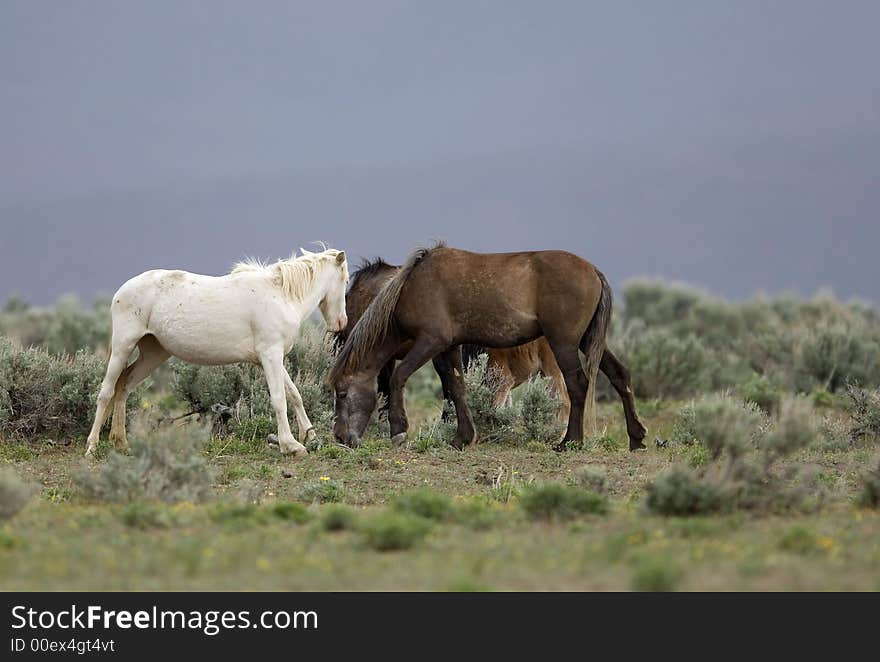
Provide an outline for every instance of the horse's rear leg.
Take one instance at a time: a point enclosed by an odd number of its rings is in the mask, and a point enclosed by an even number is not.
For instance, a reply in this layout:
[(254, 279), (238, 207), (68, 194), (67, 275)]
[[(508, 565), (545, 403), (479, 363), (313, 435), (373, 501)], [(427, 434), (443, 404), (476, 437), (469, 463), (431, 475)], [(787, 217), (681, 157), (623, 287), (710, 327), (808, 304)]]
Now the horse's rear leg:
[(583, 417), (588, 385), (588, 380), (580, 362), (577, 343), (548, 337), (551, 348), (564, 380), (570, 404), (570, 409), (566, 434), (556, 447), (557, 450), (564, 450), (567, 441), (581, 441), (583, 437)]
[(467, 444), (475, 443), (476, 437), (476, 431), (471, 413), (466, 401), (466, 389), (463, 377), (464, 370), (460, 345), (434, 357), (434, 365), (444, 382), (448, 387), (449, 395), (455, 407), (457, 418), (457, 431), (451, 443), (454, 448), (461, 449)]
[(112, 423), (109, 437), (121, 450), (128, 450), (126, 431), (126, 404), (128, 395), (160, 365), (171, 356), (153, 335), (146, 335), (137, 344), (139, 352), (137, 360), (125, 369), (116, 382)]
[(433, 366), (441, 382), (442, 394), (444, 403), (441, 414), (441, 420), (448, 423), (452, 416), (450, 409), (445, 405), (448, 403), (454, 407), (454, 399), (452, 393), (452, 387), (448, 379), (449, 370), (446, 368), (440, 355), (436, 355), (432, 360)]
[(608, 378), (620, 397), (624, 408), (630, 451), (639, 450), (647, 448), (642, 442), (647, 433), (646, 428), (639, 419), (636, 412), (629, 371), (610, 350), (606, 348), (600, 361), (600, 369)]
[(111, 353), (105, 375), (98, 395), (95, 419), (87, 439), (86, 457), (90, 456), (96, 448), (101, 429), (110, 411), (110, 406), (113, 400), (117, 382), (124, 370), (131, 354), (139, 338), (127, 338), (123, 341), (118, 341), (115, 337), (111, 342)]
[(260, 360), (264, 371), (277, 424), (279, 447), (282, 453), (291, 453), (296, 456), (307, 455), (307, 449), (293, 437), (287, 415), (286, 378), (289, 379), (283, 364), (283, 350), (279, 346), (261, 353)]

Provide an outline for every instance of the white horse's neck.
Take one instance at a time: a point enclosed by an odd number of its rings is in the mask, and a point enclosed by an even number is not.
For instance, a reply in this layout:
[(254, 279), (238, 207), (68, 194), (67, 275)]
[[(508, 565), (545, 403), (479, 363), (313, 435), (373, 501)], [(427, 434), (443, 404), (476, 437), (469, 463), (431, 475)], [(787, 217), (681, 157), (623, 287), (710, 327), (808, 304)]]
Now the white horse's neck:
[(326, 294), (331, 281), (332, 272), (330, 260), (323, 260), (316, 267), (316, 274), (313, 285), (300, 300), (290, 300), (288, 303), (295, 311), (298, 318), (301, 321), (307, 318), (316, 310)]

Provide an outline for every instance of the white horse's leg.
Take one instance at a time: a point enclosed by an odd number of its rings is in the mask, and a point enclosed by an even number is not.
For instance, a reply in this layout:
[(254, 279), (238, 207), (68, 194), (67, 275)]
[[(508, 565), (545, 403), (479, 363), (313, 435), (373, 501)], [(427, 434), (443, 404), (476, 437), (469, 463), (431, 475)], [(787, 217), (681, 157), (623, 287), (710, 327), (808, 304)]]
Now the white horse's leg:
[(128, 395), (160, 365), (171, 356), (152, 335), (146, 335), (138, 343), (139, 355), (137, 361), (124, 370), (117, 381), (115, 389), (113, 417), (110, 433), (110, 440), (115, 442), (121, 449), (128, 450), (126, 431), (126, 403)]
[(101, 429), (109, 412), (109, 407), (113, 400), (117, 381), (124, 370), (137, 340), (135, 339), (127, 342), (113, 343), (106, 373), (101, 386), (97, 400), (97, 405), (95, 418), (87, 440), (86, 457), (90, 456), (96, 448)]
[(285, 378), (287, 374), (283, 364), (283, 353), (281, 348), (274, 348), (260, 355), (261, 363), (263, 367), (278, 428), (278, 437), (280, 452), (285, 453), (292, 453), (297, 456), (308, 454), (306, 448), (296, 440), (292, 433), (287, 416), (287, 406)]
[(293, 407), (299, 430), (299, 436), (301, 443), (305, 444), (312, 441), (316, 438), (316, 434), (304, 408), (302, 397), (286, 370), (284, 372), (286, 390), (288, 398)]

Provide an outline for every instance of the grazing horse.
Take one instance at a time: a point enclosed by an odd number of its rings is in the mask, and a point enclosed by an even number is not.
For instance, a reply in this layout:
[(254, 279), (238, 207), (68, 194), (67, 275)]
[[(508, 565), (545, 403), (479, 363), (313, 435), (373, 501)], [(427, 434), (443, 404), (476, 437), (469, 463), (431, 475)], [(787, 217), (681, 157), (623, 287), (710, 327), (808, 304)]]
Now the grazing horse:
[[(495, 407), (502, 407), (508, 400), (512, 389), (538, 374), (542, 374), (551, 381), (560, 401), (558, 416), (563, 423), (568, 421), (570, 405), (564, 379), (546, 337), (542, 337), (512, 348), (483, 348), (473, 345), (462, 345), (463, 364), (465, 368), (481, 353), (487, 353), (487, 367), (490, 374), (497, 375), (498, 387), (494, 401)], [(337, 345), (341, 347), (369, 305), (391, 278), (401, 270), (399, 266), (389, 264), (378, 258), (362, 264), (352, 275), (351, 284), (346, 297), (347, 327), (336, 334)], [(636, 414), (629, 372), (609, 349), (605, 346), (599, 368), (609, 379), (621, 398), (628, 426), (639, 443), (645, 437), (645, 431)], [(390, 381), (397, 361), (405, 356), (410, 346), (403, 345), (400, 351), (381, 368), (378, 374), (378, 391), (383, 397), (386, 410), (390, 399)], [(452, 404), (451, 389), (445, 378), (448, 373), (438, 355), (433, 360), (435, 369), (441, 380), (444, 398)], [(595, 418), (587, 423), (595, 433)]]
[[(564, 382), (546, 339), (542, 338), (514, 348), (489, 350), (473, 345), (463, 345), (462, 350), (463, 365), (467, 369), (471, 362), (484, 352), (488, 354), (488, 372), (498, 378), (498, 387), (494, 403), (497, 408), (506, 404), (512, 389), (537, 374), (542, 374), (551, 379), (560, 398), (559, 417), (564, 423), (568, 419), (569, 405)], [(380, 258), (362, 264), (351, 276), (351, 284), (346, 297), (346, 308), (348, 323), (345, 329), (335, 334), (336, 344), (341, 347), (369, 305), (389, 280), (399, 271), (400, 267), (386, 263)], [(384, 398), (383, 409), (387, 409), (390, 397), (390, 379), (397, 361), (403, 358), (409, 348), (405, 346), (378, 372), (378, 391)], [(446, 373), (442, 365), (442, 359), (438, 356), (433, 359), (435, 369), (441, 380), (444, 399), (452, 403), (450, 387), (445, 378)]]
[[(388, 417), (394, 444), (405, 441), (408, 424), (403, 404), (403, 388), (408, 377), (429, 359), (440, 357), (439, 370), (448, 382), (459, 426), (451, 444), (459, 449), (475, 440), (475, 428), (466, 401), (460, 345), (467, 343), (493, 348), (510, 348), (545, 336), (562, 373), (571, 405), (567, 429), (561, 444), (582, 439), (585, 403), (593, 409), (596, 375), (602, 362), (611, 310), (611, 292), (605, 277), (590, 263), (564, 250), (481, 255), (441, 245), (416, 251), (379, 292), (349, 335), (328, 378), (336, 393), (336, 421), (334, 433), (339, 441), (356, 446), (375, 408), (377, 375), (388, 362), (404, 350), (406, 354), (391, 376)], [(626, 416), (631, 449), (641, 448), (645, 430), (633, 413)], [(589, 379), (581, 366), (578, 349), (586, 354)]]
[[(114, 295), (111, 305), (112, 326), (111, 353), (98, 397), (96, 416), (88, 438), (87, 456), (93, 453), (112, 404), (113, 416), (110, 438), (126, 449), (125, 410), (127, 395), (171, 355), (195, 364), (214, 365), (242, 362), (260, 363), (265, 373), (278, 428), (280, 452), (306, 455), (305, 443), (316, 436), (304, 408), (301, 396), (282, 363), (297, 338), (301, 323), (318, 307), (331, 332), (346, 327), (345, 292), (349, 277), (345, 253), (331, 248), (315, 254), (301, 249), (304, 255), (268, 264), (251, 261), (237, 264), (229, 275), (214, 277), (180, 271), (150, 270), (129, 280)], [(287, 398), (293, 406), (303, 444), (294, 438), (287, 416)], [(125, 367), (135, 347), (139, 349), (137, 361)]]

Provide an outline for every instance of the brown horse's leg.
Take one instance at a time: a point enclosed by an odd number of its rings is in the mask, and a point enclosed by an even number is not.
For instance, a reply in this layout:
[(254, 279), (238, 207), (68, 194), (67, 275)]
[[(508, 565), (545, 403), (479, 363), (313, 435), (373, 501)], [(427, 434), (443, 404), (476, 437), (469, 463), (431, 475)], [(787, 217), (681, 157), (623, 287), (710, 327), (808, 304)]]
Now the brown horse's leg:
[(640, 421), (636, 412), (629, 371), (610, 350), (606, 348), (600, 361), (600, 369), (608, 378), (619, 395), (623, 405), (626, 421), (630, 450), (640, 450), (646, 448), (642, 441), (647, 433), (645, 426)]
[(588, 384), (588, 380), (580, 362), (577, 343), (567, 343), (548, 338), (550, 345), (563, 376), (570, 403), (568, 426), (564, 438), (555, 446), (556, 450), (564, 450), (568, 441), (581, 441), (583, 437), (583, 417)]
[(395, 359), (391, 359), (380, 369), (377, 378), (378, 393), (384, 398), (379, 411), (380, 417), (383, 413), (387, 416), (390, 404), (390, 399), (391, 389), (390, 382), (395, 366)]
[(436, 337), (422, 336), (416, 340), (411, 349), (397, 366), (394, 371), (390, 381), (390, 391), (388, 415), (392, 444), (399, 445), (405, 441), (408, 428), (408, 421), (405, 410), (403, 388), (408, 378), (419, 368), (434, 356), (448, 348), (449, 343)]
[(466, 401), (466, 389), (463, 378), (463, 364), (460, 346), (450, 349), (434, 358), (434, 365), (444, 384), (448, 385), (449, 394), (455, 407), (457, 418), (458, 428), (450, 445), (461, 450), (465, 445), (473, 443), (477, 437), (472, 416)]
[[(443, 363), (443, 359), (438, 355), (432, 359), (434, 369), (441, 381), (442, 392), (444, 401), (449, 403), (455, 407), (455, 403), (452, 392), (452, 386), (450, 383), (449, 371)], [(451, 417), (451, 413), (448, 408), (444, 404), (440, 419), (447, 422)]]

